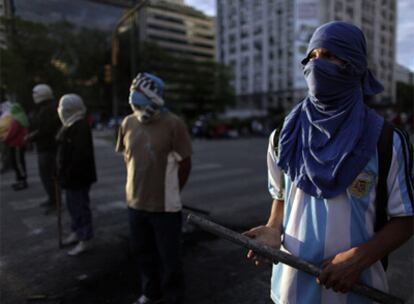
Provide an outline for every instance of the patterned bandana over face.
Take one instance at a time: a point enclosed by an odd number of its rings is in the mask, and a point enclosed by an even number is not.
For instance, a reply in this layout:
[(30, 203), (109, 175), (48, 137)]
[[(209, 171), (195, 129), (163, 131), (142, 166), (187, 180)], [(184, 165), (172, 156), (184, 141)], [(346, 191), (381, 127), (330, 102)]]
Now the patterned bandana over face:
[(164, 88), (164, 82), (159, 78), (151, 74), (147, 73), (139, 73), (132, 82), (130, 89), (129, 102), (132, 109), (140, 122), (145, 123), (151, 122), (160, 112), (164, 105), (164, 101), (162, 97)]

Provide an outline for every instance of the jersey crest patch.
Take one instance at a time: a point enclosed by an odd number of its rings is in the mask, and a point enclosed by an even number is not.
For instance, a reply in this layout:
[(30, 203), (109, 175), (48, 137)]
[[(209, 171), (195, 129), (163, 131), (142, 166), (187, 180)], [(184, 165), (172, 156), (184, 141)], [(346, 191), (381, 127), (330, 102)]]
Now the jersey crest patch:
[(361, 172), (353, 182), (348, 188), (348, 190), (352, 196), (353, 196), (360, 199), (367, 195), (371, 189), (373, 184), (373, 180), (374, 180), (373, 174), (366, 172)]

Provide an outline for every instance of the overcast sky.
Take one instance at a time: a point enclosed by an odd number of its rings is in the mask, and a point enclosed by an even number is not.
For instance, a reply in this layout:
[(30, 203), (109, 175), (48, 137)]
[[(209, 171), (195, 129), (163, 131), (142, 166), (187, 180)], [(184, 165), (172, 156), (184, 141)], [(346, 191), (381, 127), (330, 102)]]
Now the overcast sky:
[[(414, 71), (414, 20), (413, 16), (414, 10), (414, 0), (398, 0), (398, 14), (397, 37), (397, 53), (396, 58), (397, 62), (403, 65), (408, 67)], [(185, 0), (185, 3), (191, 6), (193, 6), (204, 12), (208, 15), (213, 16), (215, 15), (215, 0)]]

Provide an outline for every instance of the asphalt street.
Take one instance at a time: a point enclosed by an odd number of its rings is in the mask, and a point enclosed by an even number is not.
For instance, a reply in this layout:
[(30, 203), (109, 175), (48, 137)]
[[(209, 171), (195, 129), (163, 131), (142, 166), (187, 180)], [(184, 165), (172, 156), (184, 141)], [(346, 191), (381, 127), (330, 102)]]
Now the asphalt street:
[[(26, 158), (29, 177), (29, 189), (15, 193), (10, 186), (15, 178), (11, 171), (0, 176), (0, 270), (0, 304), (35, 303), (83, 303), (87, 304), (112, 303), (132, 303), (140, 293), (135, 269), (136, 263), (129, 246), (126, 207), (124, 193), (125, 169), (121, 155), (115, 153), (111, 142), (102, 138), (108, 135), (95, 133), (95, 151), (98, 174), (98, 181), (91, 189), (91, 200), (96, 234), (93, 249), (77, 257), (66, 256), (68, 248), (58, 249), (56, 214), (45, 215), (39, 205), (45, 198), (37, 172), (36, 154), (28, 152)], [(202, 209), (210, 213), (208, 218), (238, 231), (242, 231), (265, 222), (270, 208), (271, 199), (267, 191), (266, 154), (267, 138), (249, 138), (251, 139), (194, 141), (193, 169), (189, 182), (183, 192), (183, 203), (189, 207)], [(269, 294), (270, 266), (255, 267), (245, 259), (245, 250), (231, 243), (185, 225), (183, 246), (184, 268), (186, 276), (186, 302), (200, 304), (215, 303), (270, 304)], [(392, 293), (405, 299), (413, 304), (413, 261), (414, 249), (412, 240), (392, 255), (388, 273)], [(63, 228), (68, 233), (69, 222), (68, 214), (63, 211)]]

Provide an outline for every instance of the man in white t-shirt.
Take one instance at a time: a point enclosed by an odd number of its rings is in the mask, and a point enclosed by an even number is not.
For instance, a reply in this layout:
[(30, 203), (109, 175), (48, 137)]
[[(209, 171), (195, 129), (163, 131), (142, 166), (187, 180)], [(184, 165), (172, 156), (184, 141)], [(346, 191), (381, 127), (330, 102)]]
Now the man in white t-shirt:
[(180, 193), (190, 175), (192, 149), (190, 136), (183, 121), (164, 107), (163, 94), (164, 84), (162, 80), (150, 73), (139, 73), (131, 85), (129, 101), (133, 110), (132, 114), (126, 117), (120, 126), (116, 150), (123, 153), (127, 169), (126, 193), (131, 234), (136, 250), (142, 284), (142, 294), (135, 303), (140, 304), (160, 303), (173, 304), (183, 303), (184, 287), (180, 253), (182, 207)]
[[(322, 268), (322, 273), (317, 279), (307, 274), (282, 264), (274, 265), (271, 286), (271, 298), (276, 303), (353, 303), (372, 303), (360, 296), (348, 292), (357, 280), (384, 291), (388, 289), (385, 272), (380, 260), (409, 239), (413, 233), (414, 204), (412, 151), (408, 139), (402, 131), (394, 130), (391, 164), (386, 182), (388, 192), (387, 213), (389, 220), (380, 230), (375, 231), (376, 209), (376, 187), (379, 177), (377, 144), (384, 124), (383, 119), (365, 105), (364, 98), (380, 93), (384, 89), (367, 68), (365, 37), (360, 29), (349, 23), (336, 21), (325, 24), (317, 28), (310, 41), (306, 57), (302, 62), (306, 81), (309, 89), (307, 97), (292, 109), (286, 118), (276, 146), (272, 134), (270, 140), (267, 159), (269, 180), (269, 190), (273, 198), (272, 210), (266, 225), (251, 229), (245, 234), (272, 246), (289, 252)], [(250, 250), (247, 255), (259, 265), (263, 260)]]

